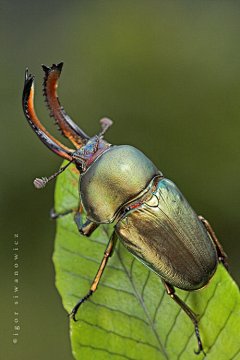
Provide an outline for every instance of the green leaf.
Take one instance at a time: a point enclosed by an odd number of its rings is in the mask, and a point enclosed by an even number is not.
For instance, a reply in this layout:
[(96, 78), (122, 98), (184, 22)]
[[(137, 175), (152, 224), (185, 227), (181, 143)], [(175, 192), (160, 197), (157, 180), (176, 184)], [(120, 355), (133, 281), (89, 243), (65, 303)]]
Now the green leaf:
[[(77, 315), (79, 321), (75, 322), (70, 318), (70, 332), (73, 354), (76, 359), (87, 360), (109, 360), (134, 360), (149, 359), (153, 360), (200, 359), (205, 358), (204, 354), (194, 355), (194, 349), (198, 350), (197, 342), (192, 322), (181, 308), (167, 295), (164, 287), (158, 277), (149, 271), (118, 243), (115, 253), (110, 259), (99, 284), (98, 289), (80, 308)], [(176, 293), (188, 304), (193, 311), (199, 314), (199, 328), (207, 360), (240, 360), (240, 309), (239, 290), (236, 284), (221, 264), (211, 282), (206, 288), (192, 293), (176, 289)], [(76, 303), (87, 294), (101, 262), (105, 248), (112, 230), (112, 226), (100, 226), (92, 235), (90, 239), (80, 235), (73, 219), (73, 213), (57, 219), (57, 231), (55, 244), (54, 261), (56, 272), (56, 285), (62, 297), (64, 307), (69, 314)], [(79, 176), (75, 168), (72, 166), (58, 177), (55, 195), (55, 210), (60, 213), (73, 208), (77, 209), (79, 204), (78, 187), (78, 180)]]

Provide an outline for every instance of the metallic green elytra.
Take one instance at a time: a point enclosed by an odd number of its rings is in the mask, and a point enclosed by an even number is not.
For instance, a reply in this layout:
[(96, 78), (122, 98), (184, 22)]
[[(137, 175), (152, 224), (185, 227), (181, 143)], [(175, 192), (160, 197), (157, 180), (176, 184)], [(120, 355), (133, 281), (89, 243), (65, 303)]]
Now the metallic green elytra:
[[(75, 322), (78, 309), (83, 302), (89, 298), (96, 289), (108, 260), (112, 255), (118, 238), (128, 251), (144, 265), (162, 279), (164, 285), (170, 297), (180, 305), (193, 322), (198, 343), (197, 355), (203, 350), (196, 315), (175, 293), (174, 287), (189, 291), (200, 289), (208, 284), (215, 272), (220, 260), (227, 269), (226, 255), (222, 249), (209, 223), (202, 217), (196, 214), (174, 183), (166, 178), (142, 152), (129, 145), (113, 146), (103, 139), (104, 134), (112, 124), (111, 120), (104, 118), (100, 120), (103, 129), (101, 133), (91, 138), (82, 131), (71, 119), (60, 105), (56, 92), (59, 77), (64, 63), (60, 63), (49, 68), (43, 65), (44, 75), (44, 87), (43, 91), (50, 114), (55, 120), (64, 136), (70, 139), (76, 149), (67, 148), (49, 134), (40, 123), (35, 113), (33, 102), (33, 78), (26, 70), (23, 94), (23, 109), (27, 120), (34, 131), (43, 143), (56, 154), (70, 162), (58, 172), (49, 178), (36, 179), (34, 183), (37, 188), (44, 187), (48, 182), (66, 169), (73, 162), (80, 174), (79, 189), (80, 204), (79, 209), (71, 209), (63, 214), (56, 214), (53, 209), (50, 216), (55, 219), (75, 211), (75, 221), (81, 234), (90, 236), (99, 225), (115, 222), (114, 229), (104, 254), (101, 264), (89, 291), (76, 305), (70, 315)], [(81, 214), (83, 208), (88, 220), (83, 225)]]
[(201, 288), (208, 283), (216, 271), (218, 260), (216, 249), (212, 239), (209, 236), (206, 230), (196, 214), (173, 182), (165, 178), (156, 183), (156, 190), (151, 194), (151, 198), (147, 201), (143, 202), (140, 206), (131, 210), (117, 222), (116, 227), (117, 234), (123, 245), (140, 261), (151, 270), (173, 286), (185, 290), (196, 290)]

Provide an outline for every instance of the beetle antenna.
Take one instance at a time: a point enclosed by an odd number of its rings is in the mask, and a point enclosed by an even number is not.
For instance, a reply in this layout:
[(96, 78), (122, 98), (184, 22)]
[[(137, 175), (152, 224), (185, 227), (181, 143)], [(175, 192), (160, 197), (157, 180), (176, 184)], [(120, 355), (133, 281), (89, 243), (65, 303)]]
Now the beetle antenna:
[(33, 181), (35, 187), (39, 189), (40, 188), (46, 187), (44, 186), (50, 181), (56, 177), (66, 169), (73, 161), (74, 160), (70, 161), (67, 165), (63, 167), (56, 173), (48, 178), (47, 177), (37, 178)]
[(106, 117), (105, 117), (101, 119), (100, 122), (103, 128), (102, 132), (99, 135), (99, 137), (101, 137), (105, 134), (108, 129), (113, 123), (113, 121)]

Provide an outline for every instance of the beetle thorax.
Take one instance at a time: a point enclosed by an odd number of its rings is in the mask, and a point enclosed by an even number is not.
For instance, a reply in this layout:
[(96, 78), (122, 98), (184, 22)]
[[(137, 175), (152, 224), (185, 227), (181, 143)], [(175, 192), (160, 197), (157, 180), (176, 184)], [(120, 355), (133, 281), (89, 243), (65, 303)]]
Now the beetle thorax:
[(89, 220), (99, 223), (109, 223), (113, 222), (119, 209), (125, 204), (135, 198), (138, 194), (142, 193), (154, 176), (161, 174), (155, 166), (142, 152), (131, 146), (125, 145), (121, 146), (114, 146), (105, 151), (101, 156), (96, 159), (82, 176), (80, 180), (80, 196), (83, 207)]

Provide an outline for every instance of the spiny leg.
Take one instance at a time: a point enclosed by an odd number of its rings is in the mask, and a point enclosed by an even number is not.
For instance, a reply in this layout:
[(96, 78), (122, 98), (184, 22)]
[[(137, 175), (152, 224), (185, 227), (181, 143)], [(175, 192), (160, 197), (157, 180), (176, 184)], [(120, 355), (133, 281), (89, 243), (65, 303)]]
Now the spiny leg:
[(114, 230), (111, 236), (108, 244), (104, 253), (104, 255), (101, 263), (97, 273), (91, 286), (90, 290), (87, 295), (84, 296), (75, 306), (69, 316), (71, 316), (74, 321), (77, 321), (75, 317), (77, 312), (80, 305), (92, 295), (92, 293), (96, 291), (99, 282), (104, 270), (110, 256), (111, 257), (112, 255), (118, 238)]
[(206, 356), (205, 351), (204, 353), (203, 348), (199, 332), (198, 326), (198, 322), (196, 316), (197, 316), (181, 299), (175, 294), (175, 290), (174, 287), (163, 280), (162, 281), (163, 283), (166, 288), (167, 293), (186, 313), (189, 316), (193, 323), (195, 327), (195, 335), (196, 333), (199, 348), (197, 352), (194, 350), (195, 353), (198, 354), (202, 351), (205, 356)]
[(225, 260), (227, 259), (227, 255), (226, 254), (223, 250), (210, 224), (202, 215), (198, 216), (200, 221), (202, 222), (205, 227), (207, 231), (211, 237), (216, 247), (218, 256), (219, 257), (219, 261), (222, 262), (222, 263), (227, 270), (228, 271), (229, 271), (227, 262)]

